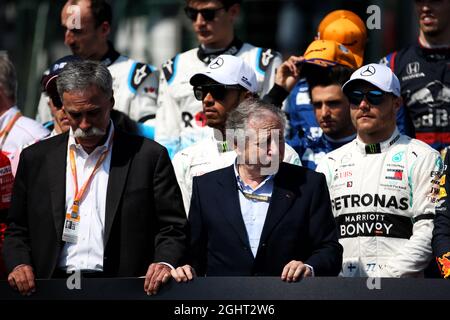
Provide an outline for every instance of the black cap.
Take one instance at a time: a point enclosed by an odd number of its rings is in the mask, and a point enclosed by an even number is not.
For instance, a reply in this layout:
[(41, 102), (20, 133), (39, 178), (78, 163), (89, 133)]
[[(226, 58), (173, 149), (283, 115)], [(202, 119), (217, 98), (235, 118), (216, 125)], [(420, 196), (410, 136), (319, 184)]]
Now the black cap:
[(52, 64), (46, 73), (42, 76), (41, 81), (42, 91), (47, 93), (47, 94), (52, 100), (54, 105), (58, 108), (62, 108), (62, 103), (57, 90), (56, 80), (59, 74), (63, 69), (68, 62), (75, 61), (79, 61), (82, 59), (73, 55), (69, 55), (57, 60), (57, 61)]

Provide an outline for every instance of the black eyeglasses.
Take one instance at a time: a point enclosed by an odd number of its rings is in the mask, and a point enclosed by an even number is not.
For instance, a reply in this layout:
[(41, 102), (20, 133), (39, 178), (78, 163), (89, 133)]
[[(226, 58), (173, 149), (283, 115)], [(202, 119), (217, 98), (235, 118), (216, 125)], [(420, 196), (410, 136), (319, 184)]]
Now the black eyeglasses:
[(365, 92), (357, 90), (353, 90), (353, 91), (348, 92), (348, 98), (351, 104), (358, 105), (360, 104), (362, 100), (363, 100), (365, 96), (370, 105), (379, 105), (383, 102), (385, 94), (383, 91), (379, 90), (372, 90)]
[(221, 85), (214, 85), (198, 86), (194, 87), (194, 94), (196, 99), (201, 101), (205, 98), (208, 93), (210, 93), (212, 97), (216, 100), (223, 101), (229, 89), (230, 90), (242, 90), (241, 86), (235, 85), (223, 85), (219, 84)]
[(226, 8), (222, 7), (218, 8), (214, 8), (216, 9), (210, 8), (202, 9), (198, 10), (191, 7), (185, 7), (184, 10), (187, 16), (190, 20), (195, 21), (199, 12), (206, 21), (210, 21), (214, 20), (217, 11), (219, 11)]

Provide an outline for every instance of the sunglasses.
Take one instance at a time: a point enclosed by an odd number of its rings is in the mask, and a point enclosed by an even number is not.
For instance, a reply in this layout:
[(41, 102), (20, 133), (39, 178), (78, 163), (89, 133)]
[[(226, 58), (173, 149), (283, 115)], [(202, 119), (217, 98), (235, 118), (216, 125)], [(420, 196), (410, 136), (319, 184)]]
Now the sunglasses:
[(204, 9), (198, 10), (191, 7), (185, 7), (184, 10), (186, 15), (190, 20), (195, 21), (196, 21), (198, 13), (202, 14), (203, 19), (207, 21), (211, 21), (214, 20), (217, 11), (219, 11), (226, 8), (222, 7), (213, 9), (214, 8), (208, 9)]
[(385, 94), (383, 91), (377, 90), (372, 90), (365, 92), (357, 90), (353, 90), (348, 93), (348, 98), (351, 104), (358, 105), (360, 104), (362, 100), (363, 100), (365, 96), (370, 105), (379, 105), (383, 102)]
[(208, 93), (210, 93), (212, 97), (216, 100), (223, 101), (227, 93), (230, 90), (242, 90), (241, 86), (235, 85), (207, 85), (205, 86), (198, 86), (194, 87), (194, 94), (196, 99), (201, 101), (205, 98)]

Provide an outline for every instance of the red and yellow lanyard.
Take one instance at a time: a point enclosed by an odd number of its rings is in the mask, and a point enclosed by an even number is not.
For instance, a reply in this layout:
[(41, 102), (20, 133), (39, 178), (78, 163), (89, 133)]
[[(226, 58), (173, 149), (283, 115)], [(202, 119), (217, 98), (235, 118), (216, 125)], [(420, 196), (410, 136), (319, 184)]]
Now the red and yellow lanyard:
[(113, 135), (112, 135), (107, 149), (104, 151), (102, 153), (97, 161), (95, 166), (89, 177), (82, 186), (80, 190), (78, 188), (77, 167), (76, 169), (75, 152), (71, 147), (70, 150), (70, 161), (72, 174), (74, 182), (75, 190), (75, 195), (73, 203), (70, 214), (68, 212), (66, 216), (69, 219), (79, 221), (80, 217), (78, 213), (79, 213), (79, 206), (82, 199), (85, 194), (87, 189), (92, 181), (94, 176), (101, 165), (106, 158), (109, 151), (111, 147), (113, 139)]
[(2, 150), (4, 144), (12, 128), (16, 122), (22, 115), (20, 111), (15, 114), (15, 115), (9, 122), (6, 126), (1, 132), (0, 130), (0, 138), (4, 137), (3, 138), (0, 144), (0, 150)]

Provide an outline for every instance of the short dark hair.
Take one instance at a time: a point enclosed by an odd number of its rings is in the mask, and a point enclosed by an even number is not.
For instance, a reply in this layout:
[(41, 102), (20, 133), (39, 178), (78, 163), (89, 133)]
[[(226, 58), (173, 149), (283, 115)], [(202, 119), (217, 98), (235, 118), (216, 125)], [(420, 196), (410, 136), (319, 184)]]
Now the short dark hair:
[[(220, 2), (225, 8), (226, 9), (230, 8), (232, 5), (237, 4), (241, 4), (242, 2), (242, 0), (214, 0)], [(203, 2), (209, 2), (213, 0), (186, 0), (186, 5), (188, 5), (192, 2), (194, 1)]]
[(344, 66), (338, 65), (330, 67), (323, 67), (310, 64), (305, 64), (304, 69), (302, 73), (305, 77), (308, 83), (309, 89), (311, 94), (312, 89), (317, 86), (323, 86), (338, 85), (342, 87), (344, 83), (350, 79), (350, 77), (354, 70), (350, 68)]
[(111, 26), (112, 20), (112, 9), (110, 5), (107, 1), (103, 0), (91, 0), (91, 10), (95, 23), (96, 27), (100, 26), (104, 21), (108, 22)]
[[(103, 0), (91, 0), (89, 1), (90, 5), (90, 10), (94, 20), (95, 26), (95, 27), (99, 27), (104, 21), (108, 22), (111, 26), (112, 22), (112, 10), (111, 6), (107, 1)], [(73, 0), (69, 2), (73, 3), (71, 4), (78, 4), (80, 0)]]

